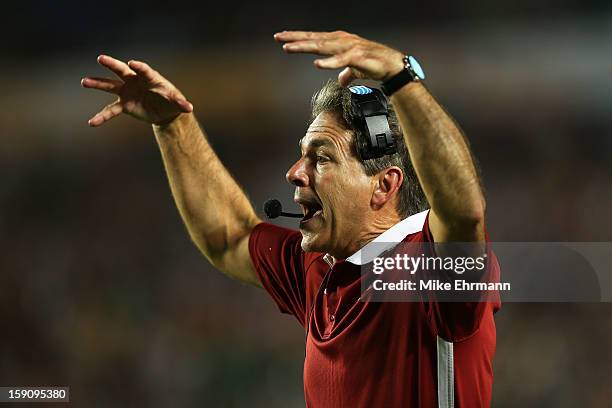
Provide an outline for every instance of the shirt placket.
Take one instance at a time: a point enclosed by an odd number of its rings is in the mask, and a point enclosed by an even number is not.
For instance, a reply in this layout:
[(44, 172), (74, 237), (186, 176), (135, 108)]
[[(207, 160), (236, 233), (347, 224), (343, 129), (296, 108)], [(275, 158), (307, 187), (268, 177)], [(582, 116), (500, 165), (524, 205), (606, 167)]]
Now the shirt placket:
[(337, 320), (337, 309), (338, 303), (337, 288), (334, 277), (337, 272), (337, 264), (332, 264), (330, 271), (330, 275), (323, 292), (324, 296), (325, 310), (324, 316), (325, 326), (325, 330), (323, 334), (323, 338), (329, 338)]

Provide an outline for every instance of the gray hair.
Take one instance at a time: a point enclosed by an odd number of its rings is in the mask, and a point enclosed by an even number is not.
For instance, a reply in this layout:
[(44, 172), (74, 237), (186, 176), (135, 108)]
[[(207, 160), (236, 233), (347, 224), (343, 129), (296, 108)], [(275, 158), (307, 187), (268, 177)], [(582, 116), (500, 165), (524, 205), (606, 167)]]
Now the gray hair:
[(351, 147), (355, 155), (362, 164), (366, 175), (372, 176), (389, 167), (396, 166), (402, 170), (404, 178), (398, 192), (399, 199), (397, 206), (397, 210), (401, 217), (404, 218), (426, 209), (428, 204), (413, 167), (404, 140), (403, 134), (398, 122), (396, 114), (390, 103), (388, 110), (389, 114), (388, 119), (390, 128), (393, 134), (397, 147), (397, 152), (391, 155), (387, 155), (377, 158), (364, 160), (358, 153), (367, 145), (367, 134), (360, 119), (359, 114), (351, 102), (351, 92), (345, 87), (340, 86), (336, 80), (329, 80), (322, 88), (313, 95), (312, 102), (312, 121), (321, 113), (326, 112), (339, 114), (348, 128), (352, 130), (354, 135)]

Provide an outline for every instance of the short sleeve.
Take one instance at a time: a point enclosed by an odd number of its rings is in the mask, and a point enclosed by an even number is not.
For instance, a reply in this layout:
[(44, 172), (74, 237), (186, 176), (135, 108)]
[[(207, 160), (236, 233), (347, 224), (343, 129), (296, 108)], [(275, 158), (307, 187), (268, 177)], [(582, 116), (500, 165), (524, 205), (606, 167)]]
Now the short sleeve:
[[(499, 309), (501, 304), (497, 293), (492, 301), (489, 297), (487, 301), (445, 302), (430, 300), (425, 302), (425, 307), (427, 311), (430, 322), (436, 334), (447, 341), (456, 342), (464, 340), (468, 338), (478, 331), (485, 315), (494, 313)], [(487, 259), (485, 269), (481, 276), (480, 281), (485, 282), (498, 282), (500, 278), (500, 267), (496, 257), (489, 244), (487, 247)], [(423, 227), (422, 236), (424, 243), (433, 243), (433, 237), (429, 228), (429, 214), (428, 214)], [(486, 243), (489, 243), (489, 237), (485, 230)]]
[(249, 251), (256, 271), (264, 288), (272, 298), (282, 313), (291, 314), (303, 325), (305, 320), (305, 300), (306, 296), (305, 283), (304, 252), (301, 248), (302, 235), (297, 231), (266, 223), (260, 223), (252, 231), (249, 240)]

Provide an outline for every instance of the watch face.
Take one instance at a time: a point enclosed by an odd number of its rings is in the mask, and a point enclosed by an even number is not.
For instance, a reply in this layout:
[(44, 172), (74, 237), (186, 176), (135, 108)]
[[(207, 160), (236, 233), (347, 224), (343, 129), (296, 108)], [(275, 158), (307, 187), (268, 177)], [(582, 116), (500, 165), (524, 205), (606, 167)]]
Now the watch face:
[(425, 74), (422, 68), (416, 59), (412, 56), (408, 56), (408, 61), (413, 71), (419, 79), (423, 80), (425, 78)]

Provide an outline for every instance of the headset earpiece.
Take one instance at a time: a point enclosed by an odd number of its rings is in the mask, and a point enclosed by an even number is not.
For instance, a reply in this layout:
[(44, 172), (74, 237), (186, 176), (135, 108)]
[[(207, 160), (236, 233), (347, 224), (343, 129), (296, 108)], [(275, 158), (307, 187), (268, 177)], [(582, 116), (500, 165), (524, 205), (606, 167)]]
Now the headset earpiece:
[(362, 121), (367, 140), (365, 147), (360, 148), (359, 155), (365, 160), (392, 154), (396, 152), (397, 148), (388, 120), (388, 102), (386, 97), (380, 90), (361, 85), (349, 87), (352, 97), (352, 102)]

